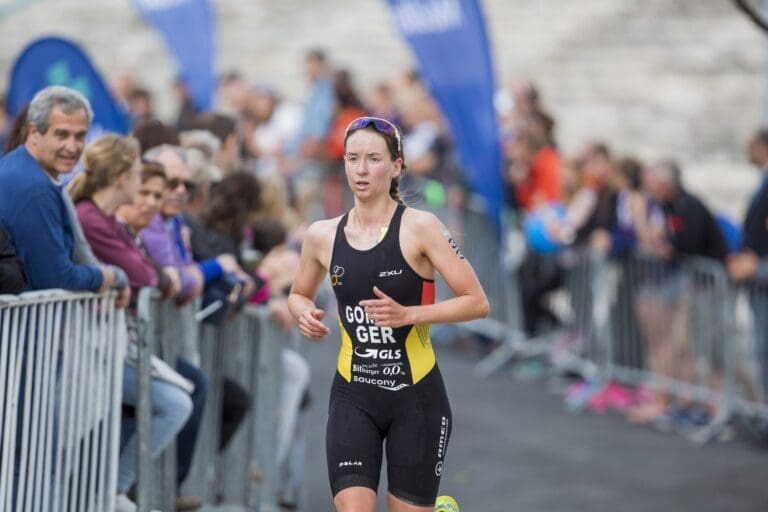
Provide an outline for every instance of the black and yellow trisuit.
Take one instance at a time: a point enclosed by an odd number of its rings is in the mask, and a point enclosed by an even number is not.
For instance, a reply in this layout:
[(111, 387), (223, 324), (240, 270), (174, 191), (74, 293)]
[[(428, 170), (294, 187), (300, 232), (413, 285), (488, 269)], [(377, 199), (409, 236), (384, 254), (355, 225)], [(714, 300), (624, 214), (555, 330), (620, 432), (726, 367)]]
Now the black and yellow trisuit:
[(372, 287), (377, 287), (401, 305), (408, 306), (434, 303), (434, 281), (419, 276), (403, 258), (399, 240), (400, 224), (405, 207), (399, 204), (383, 237), (372, 249), (359, 250), (350, 246), (344, 234), (348, 213), (338, 223), (330, 266), (331, 282), (338, 302), (341, 342), (337, 370), (331, 392), (326, 442), (329, 476), (333, 494), (352, 486), (362, 486), (377, 490), (382, 460), (383, 442), (386, 438), (389, 493), (413, 505), (432, 506), (437, 495), (443, 462), (451, 430), (451, 411), (430, 340), (430, 325), (408, 325), (397, 328), (378, 327), (368, 318), (359, 301), (376, 298)]

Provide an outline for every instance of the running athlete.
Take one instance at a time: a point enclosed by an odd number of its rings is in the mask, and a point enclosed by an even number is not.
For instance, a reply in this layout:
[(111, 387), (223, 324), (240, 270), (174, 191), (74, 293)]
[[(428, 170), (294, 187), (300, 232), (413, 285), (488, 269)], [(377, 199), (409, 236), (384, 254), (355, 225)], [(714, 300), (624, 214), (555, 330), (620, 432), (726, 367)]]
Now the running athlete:
[[(330, 274), (331, 284), (337, 297), (341, 343), (337, 369), (331, 391), (326, 438), (328, 473), (337, 512), (374, 512), (385, 439), (389, 484), (387, 500), (389, 512), (434, 512), (445, 453), (452, 428), (450, 408), (430, 340), (431, 323), (461, 322), (486, 316), (490, 306), (475, 273), (442, 223), (432, 214), (404, 206), (398, 195), (398, 183), (405, 168), (400, 131), (392, 124), (379, 118), (361, 117), (349, 123), (344, 140), (345, 175), (354, 195), (354, 207), (342, 217), (315, 222), (308, 230), (303, 245), (300, 266), (289, 299), (289, 307), (299, 323), (302, 334), (311, 339), (321, 339), (331, 332), (323, 322), (325, 313), (312, 302), (326, 273)], [(435, 304), (434, 272), (439, 272), (456, 296)], [(448, 510), (456, 503), (449, 498), (439, 501), (438, 510)]]

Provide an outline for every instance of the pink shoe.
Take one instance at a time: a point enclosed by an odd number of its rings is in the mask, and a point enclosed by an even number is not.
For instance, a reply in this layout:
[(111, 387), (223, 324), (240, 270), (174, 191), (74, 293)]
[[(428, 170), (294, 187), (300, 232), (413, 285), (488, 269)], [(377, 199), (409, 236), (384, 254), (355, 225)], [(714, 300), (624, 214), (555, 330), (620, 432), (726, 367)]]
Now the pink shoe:
[(620, 412), (625, 412), (635, 404), (635, 396), (631, 390), (615, 382), (611, 382), (608, 387), (609, 404), (611, 408)]

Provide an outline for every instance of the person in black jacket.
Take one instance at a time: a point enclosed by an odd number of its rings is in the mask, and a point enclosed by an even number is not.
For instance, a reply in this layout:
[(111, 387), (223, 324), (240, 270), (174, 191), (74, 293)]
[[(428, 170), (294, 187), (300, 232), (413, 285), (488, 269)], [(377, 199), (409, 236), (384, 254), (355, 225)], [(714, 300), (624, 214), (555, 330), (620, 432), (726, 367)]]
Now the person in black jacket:
[(5, 294), (19, 294), (27, 287), (27, 278), (21, 261), (16, 255), (14, 247), (7, 233), (4, 228), (0, 225), (0, 295)]
[[(682, 182), (681, 170), (673, 160), (663, 160), (645, 168), (643, 172), (643, 186), (653, 203), (649, 216), (649, 232), (642, 240), (643, 250), (657, 259), (653, 265), (643, 267), (644, 281), (636, 296), (635, 307), (638, 321), (647, 349), (645, 356), (646, 366), (654, 374), (693, 384), (694, 355), (691, 347), (692, 339), (699, 335), (712, 337), (707, 340), (697, 339), (698, 346), (711, 346), (710, 357), (713, 363), (712, 372), (720, 371), (722, 357), (719, 348), (724, 341), (715, 337), (717, 317), (715, 313), (713, 289), (702, 285), (691, 288), (686, 280), (686, 275), (679, 263), (686, 257), (701, 257), (724, 263), (728, 249), (721, 231), (713, 215), (701, 200), (686, 190)], [(673, 403), (670, 395), (664, 392), (653, 392), (651, 400), (631, 409), (628, 415), (631, 422), (646, 423), (660, 421), (688, 405)], [(690, 318), (706, 318), (710, 329), (702, 333), (686, 327)]]

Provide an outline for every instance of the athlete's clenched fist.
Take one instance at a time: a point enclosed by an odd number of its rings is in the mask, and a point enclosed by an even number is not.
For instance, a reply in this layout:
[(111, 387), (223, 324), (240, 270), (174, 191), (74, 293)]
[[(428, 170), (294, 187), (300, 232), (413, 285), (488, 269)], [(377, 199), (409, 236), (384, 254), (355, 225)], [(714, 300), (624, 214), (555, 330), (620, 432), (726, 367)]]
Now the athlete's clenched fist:
[(325, 315), (324, 311), (317, 308), (310, 307), (303, 311), (299, 318), (299, 327), (302, 334), (306, 337), (312, 339), (320, 339), (326, 336), (330, 333), (330, 329), (326, 325), (322, 323)]

